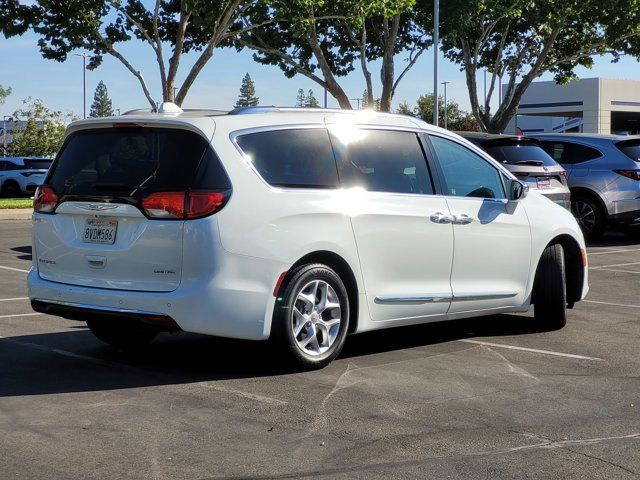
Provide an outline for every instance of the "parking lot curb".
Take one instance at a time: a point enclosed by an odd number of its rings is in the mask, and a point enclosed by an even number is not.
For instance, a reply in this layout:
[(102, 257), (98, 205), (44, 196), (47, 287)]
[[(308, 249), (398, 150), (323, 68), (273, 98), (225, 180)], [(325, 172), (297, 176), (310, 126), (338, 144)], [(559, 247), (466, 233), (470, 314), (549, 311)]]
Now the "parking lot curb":
[(5, 220), (30, 220), (34, 209), (28, 208), (23, 209), (0, 209), (0, 221)]

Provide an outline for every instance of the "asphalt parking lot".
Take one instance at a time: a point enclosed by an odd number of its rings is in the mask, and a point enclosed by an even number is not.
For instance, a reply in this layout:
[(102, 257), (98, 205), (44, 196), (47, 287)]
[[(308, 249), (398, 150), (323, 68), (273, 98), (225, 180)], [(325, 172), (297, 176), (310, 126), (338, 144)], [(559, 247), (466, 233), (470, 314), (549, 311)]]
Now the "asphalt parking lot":
[(81, 323), (33, 313), (26, 298), (25, 275), (31, 260), (30, 221), (4, 221), (0, 223), (0, 477), (22, 479), (57, 478), (178, 479), (237, 478), (581, 478), (623, 479), (640, 477), (640, 244), (614, 235), (589, 248), (591, 293), (570, 312), (567, 328), (557, 332), (538, 331), (531, 315), (504, 315), (351, 336), (341, 356), (325, 370), (299, 373), (271, 360), (265, 345), (187, 335), (163, 335), (146, 350), (129, 355), (103, 346)]

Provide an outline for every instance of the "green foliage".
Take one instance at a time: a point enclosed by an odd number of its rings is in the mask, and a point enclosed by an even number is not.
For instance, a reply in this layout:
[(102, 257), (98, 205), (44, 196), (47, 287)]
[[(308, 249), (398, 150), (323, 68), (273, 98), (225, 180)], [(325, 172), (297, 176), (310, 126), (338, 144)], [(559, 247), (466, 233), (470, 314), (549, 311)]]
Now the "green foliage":
[(65, 115), (61, 112), (48, 109), (41, 100), (29, 98), (23, 101), (24, 107), (16, 111), (13, 116), (15, 122), (25, 122), (24, 128), (16, 129), (12, 132), (13, 140), (8, 148), (10, 156), (30, 156), (53, 157), (58, 151), (62, 144), (66, 124), (72, 119), (70, 115)]
[[(633, 42), (637, 41), (640, 22), (640, 2), (636, 0), (448, 0), (442, 4), (441, 28), (443, 53), (446, 57), (461, 66), (465, 73), (473, 113), (483, 130), (502, 130), (515, 113), (523, 93), (533, 80), (547, 72), (553, 74), (557, 82), (564, 83), (575, 78), (575, 68), (579, 66), (590, 68), (596, 55), (612, 53), (616, 59), (621, 52), (631, 51)], [(419, 22), (427, 28), (433, 23), (430, 17), (434, 2), (427, 0), (418, 0), (416, 10)], [(477, 81), (480, 69), (486, 69), (490, 74), (488, 101), (484, 106), (479, 99)], [(498, 83), (502, 76), (506, 82), (504, 98), (499, 100), (500, 106), (494, 114), (490, 109), (492, 95), (497, 93)]]
[(236, 108), (243, 107), (255, 106), (259, 105), (259, 98), (255, 96), (255, 85), (248, 72), (244, 77), (241, 84), (239, 97), (235, 105)]
[(96, 88), (94, 95), (94, 99), (90, 111), (90, 117), (104, 117), (113, 116), (114, 114), (112, 102), (108, 94), (107, 88), (103, 81), (100, 81)]
[(302, 88), (300, 88), (297, 93), (295, 106), (298, 107), (305, 107), (307, 102), (307, 98), (305, 92)]
[[(448, 100), (446, 108), (447, 124), (448, 129), (454, 131), (478, 131), (478, 126), (473, 115), (461, 109), (458, 103), (452, 100)], [(434, 103), (434, 95), (431, 93), (420, 96), (417, 101), (417, 106), (413, 109), (406, 101), (401, 103), (395, 113), (418, 117), (429, 123), (433, 123)], [(443, 96), (439, 96), (439, 107), (438, 109), (440, 126), (444, 126), (445, 109)]]
[(0, 84), (0, 105), (4, 103), (6, 99), (12, 92), (12, 91), (11, 87), (4, 87)]
[(309, 89), (306, 98), (305, 104), (304, 106), (308, 108), (317, 108), (320, 106), (318, 101), (316, 98), (312, 89)]

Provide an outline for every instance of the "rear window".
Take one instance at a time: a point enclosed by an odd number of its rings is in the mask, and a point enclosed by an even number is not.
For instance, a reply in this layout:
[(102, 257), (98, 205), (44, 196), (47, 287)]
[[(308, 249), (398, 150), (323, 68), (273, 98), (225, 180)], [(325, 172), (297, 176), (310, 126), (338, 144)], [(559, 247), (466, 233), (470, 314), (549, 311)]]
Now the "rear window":
[(539, 145), (527, 142), (526, 143), (514, 141), (514, 142), (496, 144), (485, 142), (481, 147), (496, 160), (504, 164), (528, 166), (555, 166), (556, 163)]
[(543, 148), (560, 164), (577, 164), (596, 159), (603, 155), (598, 150), (579, 144), (567, 142), (543, 140), (542, 143)]
[(337, 188), (339, 184), (336, 164), (327, 130), (320, 128), (298, 129), (276, 130), (254, 133), (238, 136), (236, 142), (266, 182), (274, 186), (296, 188)]
[(69, 137), (51, 168), (46, 182), (60, 195), (94, 196), (107, 196), (117, 194), (124, 196), (142, 196), (155, 191), (176, 191), (188, 189), (230, 189), (230, 183), (218, 159), (206, 140), (196, 133), (180, 129), (156, 128), (105, 128), (76, 132)]
[(42, 159), (25, 159), (25, 163), (27, 168), (30, 169), (45, 169), (45, 170), (49, 168), (52, 162), (52, 160)]
[(640, 162), (640, 139), (636, 140), (629, 140), (620, 142), (616, 144), (617, 148), (621, 151), (628, 157), (636, 162)]

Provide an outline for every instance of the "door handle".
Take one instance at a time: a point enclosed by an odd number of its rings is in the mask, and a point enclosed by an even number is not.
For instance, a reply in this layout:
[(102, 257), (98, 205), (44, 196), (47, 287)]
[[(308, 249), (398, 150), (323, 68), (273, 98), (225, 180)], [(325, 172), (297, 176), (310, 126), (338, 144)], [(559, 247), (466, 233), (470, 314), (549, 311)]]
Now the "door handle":
[(465, 225), (469, 224), (473, 222), (473, 218), (465, 214), (459, 214), (453, 216), (453, 219), (452, 223), (458, 225)]
[(441, 224), (445, 224), (452, 223), (454, 218), (450, 215), (445, 214), (440, 212), (436, 212), (430, 216), (430, 220), (435, 223)]

